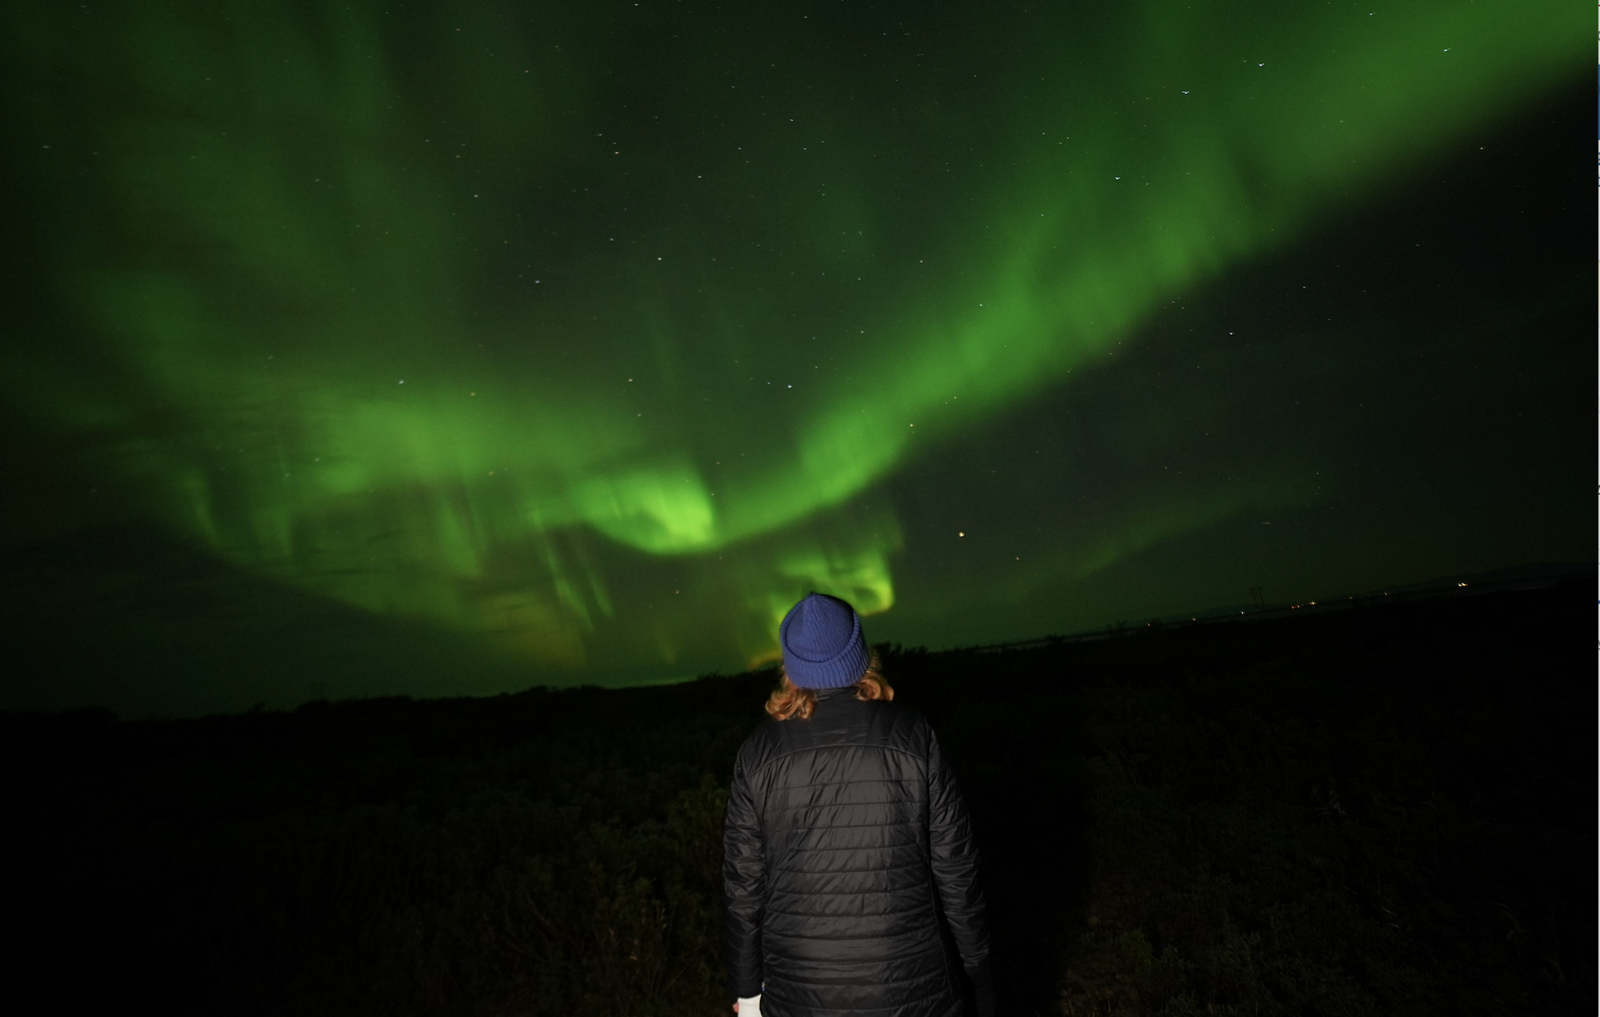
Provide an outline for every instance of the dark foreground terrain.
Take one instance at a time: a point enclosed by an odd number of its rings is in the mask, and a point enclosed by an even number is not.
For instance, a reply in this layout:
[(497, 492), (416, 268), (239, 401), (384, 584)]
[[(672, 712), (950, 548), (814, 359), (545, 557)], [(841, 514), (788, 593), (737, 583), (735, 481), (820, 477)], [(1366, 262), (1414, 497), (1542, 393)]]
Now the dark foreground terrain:
[[(1541, 590), (1348, 609), (1289, 619), (1186, 626), (1002, 653), (887, 651), (886, 670), (899, 695), (932, 717), (969, 795), (984, 852), (1004, 1014), (1591, 1014), (1595, 1012), (1594, 678), (1587, 582)], [(721, 807), (733, 752), (756, 721), (772, 675), (755, 674), (628, 691), (539, 689), (490, 699), (354, 701), (199, 720), (123, 723), (96, 712), (2, 717), (7, 1011), (26, 1014), (545, 1015), (726, 1014), (718, 952)]]

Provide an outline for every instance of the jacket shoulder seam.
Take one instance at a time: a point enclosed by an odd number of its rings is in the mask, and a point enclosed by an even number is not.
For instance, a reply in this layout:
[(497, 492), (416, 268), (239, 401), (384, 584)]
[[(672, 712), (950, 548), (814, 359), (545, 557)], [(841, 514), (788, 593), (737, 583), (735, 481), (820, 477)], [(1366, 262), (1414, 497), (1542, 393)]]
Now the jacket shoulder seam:
[(868, 747), (882, 749), (919, 760), (925, 763), (927, 759), (926, 755), (919, 754), (905, 747), (885, 743), (871, 746), (849, 744), (808, 746), (786, 750), (775, 754), (761, 761), (753, 770), (749, 771), (752, 775), (759, 773), (775, 763), (790, 756), (812, 751), (822, 748), (863, 748)]

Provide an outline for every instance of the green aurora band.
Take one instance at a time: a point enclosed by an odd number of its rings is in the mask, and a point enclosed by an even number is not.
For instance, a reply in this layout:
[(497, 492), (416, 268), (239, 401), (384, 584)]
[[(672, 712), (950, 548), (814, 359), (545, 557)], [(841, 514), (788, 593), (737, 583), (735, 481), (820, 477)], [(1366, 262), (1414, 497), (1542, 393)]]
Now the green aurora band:
[[(1556, 3), (1411, 2), (1381, 6), (1115, 3), (906, 16), (817, 7), (741, 15), (694, 13), (681, 3), (439, 6), (155, 2), (89, 11), (73, 5), (22, 5), (6, 12), (8, 113), (33, 145), (15, 174), (37, 193), (57, 316), (5, 355), (5, 398), (28, 418), (83, 437), (85, 467), (118, 480), (147, 513), (243, 570), (357, 607), (479, 632), (549, 668), (691, 667), (733, 650), (752, 660), (771, 651), (775, 617), (806, 588), (835, 592), (876, 613), (895, 603), (891, 563), (904, 538), (885, 480), (1040, 393), (1109, 363), (1156, 310), (1356, 206), (1464, 135), (1502, 121), (1571, 78), (1581, 39)], [(1082, 577), (1177, 534), (1306, 500), (1309, 484), (1265, 465), (1060, 536), (1059, 572)]]

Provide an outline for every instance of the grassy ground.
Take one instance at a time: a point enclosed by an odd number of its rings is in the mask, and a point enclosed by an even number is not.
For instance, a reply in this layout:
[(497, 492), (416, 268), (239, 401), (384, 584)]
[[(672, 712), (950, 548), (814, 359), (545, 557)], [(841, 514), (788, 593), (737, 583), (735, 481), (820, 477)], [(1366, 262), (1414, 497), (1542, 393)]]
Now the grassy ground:
[[(985, 857), (1002, 1001), (1008, 1014), (1585, 1014), (1595, 1012), (1591, 689), (1586, 590), (1556, 589), (1245, 624), (1196, 626), (1002, 654), (889, 651), (886, 666), (902, 698), (931, 716), (969, 795)], [(98, 714), (0, 717), (0, 749), (6, 763), (8, 953), (29, 1013), (360, 1015), (722, 1014), (718, 877), (723, 790), (735, 748), (757, 720), (769, 674), (629, 691), (575, 690), (457, 701), (374, 700), (196, 721), (120, 724)]]
[(1457, 605), (1420, 605), (1389, 616), (1326, 618), (1244, 665), (1188, 652), (1161, 674), (1098, 686), (1089, 698), (1088, 798), (1094, 871), (1060, 997), (1068, 1014), (1577, 1014), (1595, 1010), (1592, 868), (1596, 835), (1585, 786), (1594, 751), (1587, 676), (1572, 632), (1541, 616), (1504, 620), (1519, 626), (1510, 636), (1485, 602), (1456, 617)]

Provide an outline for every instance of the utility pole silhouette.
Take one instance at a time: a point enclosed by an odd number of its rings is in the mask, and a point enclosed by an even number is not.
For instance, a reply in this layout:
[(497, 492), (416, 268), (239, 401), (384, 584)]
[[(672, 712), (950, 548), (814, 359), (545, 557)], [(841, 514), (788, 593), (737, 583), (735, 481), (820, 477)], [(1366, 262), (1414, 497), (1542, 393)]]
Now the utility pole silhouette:
[(1250, 588), (1252, 600), (1255, 605), (1258, 612), (1264, 611), (1264, 601), (1262, 593), (1262, 588), (1259, 586), (1254, 586)]

